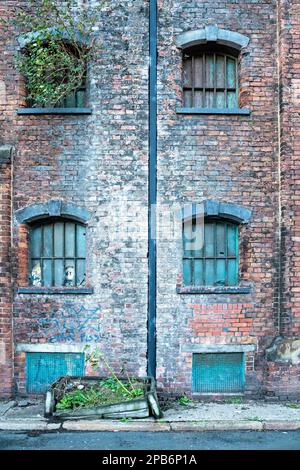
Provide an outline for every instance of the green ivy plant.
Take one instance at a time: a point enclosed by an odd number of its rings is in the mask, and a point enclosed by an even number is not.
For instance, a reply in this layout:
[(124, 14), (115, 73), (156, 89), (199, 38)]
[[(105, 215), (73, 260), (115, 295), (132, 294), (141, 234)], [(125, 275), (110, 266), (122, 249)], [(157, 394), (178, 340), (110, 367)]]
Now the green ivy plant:
[[(15, 5), (14, 10), (14, 19), (6, 21), (15, 25), (18, 35), (23, 35), (26, 43), (18, 55), (16, 63), (18, 69), (24, 76), (26, 81), (27, 95), (28, 100), (36, 107), (54, 107), (84, 84), (87, 64), (101, 47), (95, 36), (95, 27), (100, 13), (103, 9), (104, 3), (100, 2), (97, 6), (90, 6), (85, 2), (74, 0), (28, 0), (25, 5)], [(26, 41), (26, 33), (30, 35), (30, 41)]]

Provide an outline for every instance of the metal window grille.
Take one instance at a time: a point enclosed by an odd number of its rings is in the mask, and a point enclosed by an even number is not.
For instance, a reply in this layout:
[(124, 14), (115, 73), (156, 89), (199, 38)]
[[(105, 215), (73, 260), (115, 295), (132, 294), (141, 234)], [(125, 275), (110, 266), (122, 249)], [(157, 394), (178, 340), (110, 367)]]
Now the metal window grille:
[(28, 393), (44, 393), (51, 384), (60, 377), (65, 375), (74, 376), (80, 376), (84, 375), (84, 353), (26, 353), (26, 388)]
[(193, 354), (192, 375), (192, 384), (193, 392), (204, 393), (239, 393), (243, 392), (245, 383), (244, 360), (244, 353), (202, 353), (200, 354)]
[(81, 286), (85, 285), (86, 269), (86, 228), (82, 223), (59, 219), (54, 219), (50, 221), (37, 224), (31, 227), (30, 234), (30, 283), (34, 285), (39, 285), (47, 287), (60, 286)]
[(206, 286), (231, 286), (238, 284), (238, 226), (232, 223), (223, 221), (205, 220), (205, 224), (196, 224), (197, 219), (193, 217), (192, 221), (185, 222), (183, 225), (183, 281), (184, 285)]
[(189, 52), (184, 54), (183, 61), (183, 99), (185, 107), (202, 108), (232, 109), (238, 107), (237, 63), (237, 59), (231, 55), (219, 53), (200, 52)]
[(63, 99), (54, 106), (57, 108), (78, 108), (85, 107), (86, 101), (86, 87), (87, 86), (83, 85)]

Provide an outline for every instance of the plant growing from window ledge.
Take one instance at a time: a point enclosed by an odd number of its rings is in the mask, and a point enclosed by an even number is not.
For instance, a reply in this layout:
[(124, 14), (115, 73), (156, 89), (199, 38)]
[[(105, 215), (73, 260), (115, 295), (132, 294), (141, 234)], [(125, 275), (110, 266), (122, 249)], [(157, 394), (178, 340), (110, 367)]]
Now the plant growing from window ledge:
[[(24, 75), (27, 92), (27, 99), (31, 106), (38, 107), (68, 107), (71, 99), (71, 107), (83, 107), (82, 93), (85, 89), (86, 71), (87, 64), (101, 47), (94, 34), (95, 28), (99, 14), (103, 8), (105, 2), (100, 2), (98, 6), (91, 7), (84, 3), (79, 4), (77, 0), (28, 0), (27, 5), (15, 5), (14, 10), (14, 19), (7, 20), (6, 24), (14, 24), (19, 34), (30, 33), (30, 38), (17, 56), (16, 65), (19, 71)], [(78, 98), (75, 94), (81, 91)]]

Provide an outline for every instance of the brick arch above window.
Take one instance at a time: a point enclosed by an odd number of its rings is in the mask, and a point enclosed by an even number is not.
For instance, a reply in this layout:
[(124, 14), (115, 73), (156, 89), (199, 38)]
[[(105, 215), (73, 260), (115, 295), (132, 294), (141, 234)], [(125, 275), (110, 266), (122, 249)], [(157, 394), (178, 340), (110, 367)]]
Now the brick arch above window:
[(211, 200), (206, 200), (200, 203), (192, 203), (188, 205), (184, 206), (181, 212), (181, 217), (183, 221), (187, 221), (197, 216), (201, 217), (216, 217), (240, 224), (244, 224), (249, 222), (252, 213), (251, 210), (239, 205), (231, 203), (225, 203), (217, 201)]
[(206, 200), (200, 203), (192, 203), (184, 207), (181, 211), (180, 216), (182, 224), (183, 258), (182, 273), (177, 288), (177, 293), (184, 294), (224, 294), (249, 293), (251, 289), (249, 285), (239, 281), (238, 261), (239, 257), (239, 232), (238, 225), (247, 223), (251, 217), (251, 210), (239, 205), (211, 200)]
[(19, 223), (30, 223), (35, 221), (41, 219), (52, 217), (64, 217), (69, 218), (82, 223), (87, 223), (91, 216), (88, 210), (82, 207), (80, 207), (72, 203), (66, 202), (59, 200), (51, 200), (44, 203), (34, 204), (26, 207), (17, 211), (16, 212), (16, 218)]
[(230, 47), (239, 51), (244, 47), (246, 47), (249, 43), (249, 37), (246, 36), (237, 32), (219, 28), (213, 25), (209, 25), (202, 29), (193, 30), (182, 33), (177, 36), (176, 43), (177, 47), (182, 49), (191, 48), (189, 47), (210, 43), (216, 43), (217, 45), (221, 45)]

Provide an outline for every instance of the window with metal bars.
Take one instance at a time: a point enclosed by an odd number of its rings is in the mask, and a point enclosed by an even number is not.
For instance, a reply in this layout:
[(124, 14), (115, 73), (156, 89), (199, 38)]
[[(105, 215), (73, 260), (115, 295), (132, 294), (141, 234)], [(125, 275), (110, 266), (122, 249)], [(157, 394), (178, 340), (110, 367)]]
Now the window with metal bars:
[(31, 285), (40, 287), (85, 286), (86, 272), (86, 228), (83, 224), (66, 219), (56, 218), (36, 223), (30, 227), (30, 273), (29, 280)]
[(206, 218), (204, 223), (196, 224), (197, 220), (193, 218), (191, 221), (184, 222), (183, 227), (183, 284), (187, 286), (233, 286), (238, 284), (238, 225), (227, 221)]
[(227, 109), (231, 109), (238, 108), (238, 77), (237, 58), (233, 55), (222, 52), (200, 49), (192, 49), (184, 52), (183, 59), (183, 105), (188, 108)]

